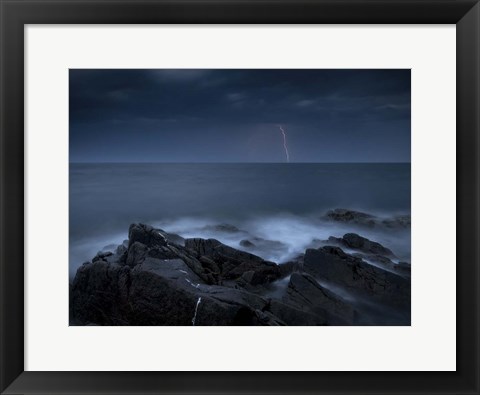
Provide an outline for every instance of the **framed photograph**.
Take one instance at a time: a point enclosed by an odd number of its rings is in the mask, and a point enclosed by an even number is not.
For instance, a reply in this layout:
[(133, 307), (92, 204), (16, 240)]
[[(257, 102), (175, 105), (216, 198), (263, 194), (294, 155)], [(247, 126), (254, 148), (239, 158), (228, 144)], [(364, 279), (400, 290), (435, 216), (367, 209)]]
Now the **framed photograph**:
[(29, 2), (2, 0), (1, 145), (1, 394), (67, 393), (314, 393), (479, 394), (479, 341), (478, 178), (480, 58), (480, 6), (477, 1), (272, 2), (56, 1), (41, 0)]

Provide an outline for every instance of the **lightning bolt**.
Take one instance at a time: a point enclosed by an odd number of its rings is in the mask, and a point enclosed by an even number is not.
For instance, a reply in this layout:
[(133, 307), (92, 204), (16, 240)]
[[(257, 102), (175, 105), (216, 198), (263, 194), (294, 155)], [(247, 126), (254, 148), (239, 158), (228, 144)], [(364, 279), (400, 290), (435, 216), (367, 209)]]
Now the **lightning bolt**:
[(288, 163), (290, 162), (288, 149), (286, 137), (286, 133), (284, 129), (283, 129), (281, 125), (278, 125), (279, 128), (282, 133), (283, 137), (283, 143), (285, 151), (286, 157), (286, 159)]

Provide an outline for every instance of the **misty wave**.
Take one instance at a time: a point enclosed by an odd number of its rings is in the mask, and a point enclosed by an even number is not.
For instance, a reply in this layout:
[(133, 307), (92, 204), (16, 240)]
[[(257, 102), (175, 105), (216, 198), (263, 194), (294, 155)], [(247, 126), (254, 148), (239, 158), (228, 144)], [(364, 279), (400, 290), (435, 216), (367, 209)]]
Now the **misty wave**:
[[(232, 247), (242, 250), (255, 253), (264, 259), (279, 263), (283, 263), (291, 260), (304, 253), (307, 248), (315, 247), (332, 236), (341, 237), (346, 233), (354, 231), (365, 237), (379, 242), (394, 251), (401, 260), (410, 260), (410, 230), (387, 231), (383, 229), (368, 229), (341, 224), (316, 218), (308, 218), (286, 214), (234, 222), (230, 223), (239, 230), (233, 231), (216, 230), (215, 226), (220, 224), (212, 219), (184, 218), (178, 220), (154, 222), (153, 225), (164, 230), (178, 234), (185, 238), (199, 237), (204, 238), (214, 238)], [(254, 246), (248, 248), (240, 244), (242, 240), (253, 240)], [(277, 248), (272, 247), (272, 243), (267, 242), (274, 242), (279, 243)], [(255, 243), (255, 239), (259, 239), (260, 243)]]
[[(229, 246), (242, 250), (255, 253), (264, 259), (278, 263), (284, 263), (298, 256), (316, 240), (325, 239), (332, 235), (343, 235), (341, 227), (325, 223), (319, 220), (303, 218), (291, 215), (275, 216), (235, 222), (231, 223), (239, 231), (225, 231), (214, 227), (223, 225), (211, 219), (185, 218), (172, 221), (157, 222), (152, 225), (180, 235), (185, 238), (199, 237), (204, 238), (214, 238)], [(243, 239), (250, 242), (254, 245), (248, 248), (241, 244)]]

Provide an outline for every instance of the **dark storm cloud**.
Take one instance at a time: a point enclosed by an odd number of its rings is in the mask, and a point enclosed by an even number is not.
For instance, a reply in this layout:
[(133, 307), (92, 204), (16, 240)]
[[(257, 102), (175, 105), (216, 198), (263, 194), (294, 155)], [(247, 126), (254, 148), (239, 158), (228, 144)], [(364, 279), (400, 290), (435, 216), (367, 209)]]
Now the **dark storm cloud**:
[(410, 70), (177, 70), (70, 70), (70, 161), (161, 162), (245, 162), (280, 162), (285, 160), (278, 124), (285, 125), (292, 162), (385, 162), (410, 161)]

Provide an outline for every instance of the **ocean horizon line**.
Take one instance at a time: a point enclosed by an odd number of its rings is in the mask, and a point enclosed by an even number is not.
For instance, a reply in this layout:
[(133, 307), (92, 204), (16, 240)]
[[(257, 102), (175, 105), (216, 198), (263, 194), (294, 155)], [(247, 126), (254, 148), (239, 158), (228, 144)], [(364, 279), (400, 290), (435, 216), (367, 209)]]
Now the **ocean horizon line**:
[(167, 164), (186, 165), (190, 164), (194, 165), (213, 164), (217, 165), (224, 164), (231, 164), (254, 165), (295, 165), (318, 164), (411, 164), (411, 161), (403, 162), (335, 162), (153, 162), (149, 161), (137, 162), (125, 161), (127, 162), (113, 161), (101, 161), (97, 162), (93, 161), (75, 161), (73, 162), (69, 162), (69, 164)]

